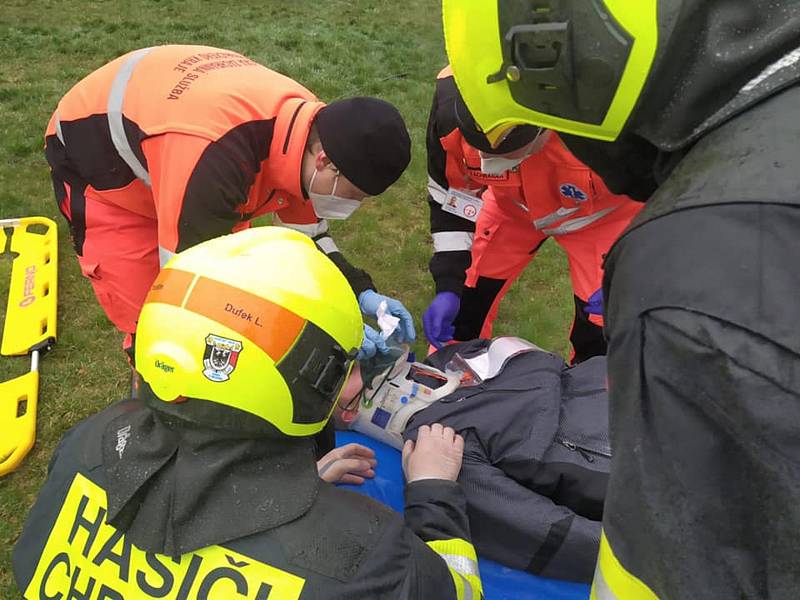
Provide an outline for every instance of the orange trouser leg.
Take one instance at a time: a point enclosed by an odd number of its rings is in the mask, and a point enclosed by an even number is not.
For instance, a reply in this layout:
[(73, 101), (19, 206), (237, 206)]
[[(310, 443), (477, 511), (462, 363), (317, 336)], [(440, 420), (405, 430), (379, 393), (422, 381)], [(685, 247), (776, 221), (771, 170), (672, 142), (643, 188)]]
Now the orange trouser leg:
[(455, 321), (455, 340), (466, 340), (478, 337), (491, 338), (493, 322), (497, 315), (499, 305), (506, 292), (527, 266), (538, 248), (546, 238), (534, 228), (526, 213), (501, 210), (492, 202), (486, 202), (479, 216), (472, 251), (472, 263), (467, 271), (460, 312)]
[(95, 190), (77, 181), (55, 181), (57, 198), (63, 213), (68, 218), (82, 273), (90, 281), (96, 297), (108, 317), (119, 330), (127, 334), (133, 334), (144, 299), (159, 271), (157, 225), (155, 220), (102, 201), (104, 196), (111, 194), (116, 198), (129, 194), (141, 194), (141, 184), (137, 181), (122, 189), (109, 192)]
[(84, 275), (91, 281), (95, 294), (108, 317), (121, 332), (134, 333), (144, 299), (159, 271), (157, 226), (155, 221), (112, 205), (105, 204), (94, 199), (90, 193), (86, 196), (86, 233), (82, 257), (78, 258)]

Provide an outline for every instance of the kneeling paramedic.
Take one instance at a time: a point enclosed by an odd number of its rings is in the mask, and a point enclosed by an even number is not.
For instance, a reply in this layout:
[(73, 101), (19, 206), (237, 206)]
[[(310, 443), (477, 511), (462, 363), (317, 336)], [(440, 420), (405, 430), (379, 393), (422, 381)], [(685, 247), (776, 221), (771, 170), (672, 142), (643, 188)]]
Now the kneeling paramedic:
[(612, 194), (598, 175), (572, 155), (555, 132), (531, 126), (516, 127), (498, 144), (492, 145), (478, 127), (463, 101), (448, 66), (439, 75), (428, 125), (427, 142), (429, 182), (428, 199), (434, 253), (429, 263), (437, 294), (423, 316), (426, 336), (435, 348), (452, 339), (461, 341), (492, 337), (492, 326), (501, 301), (547, 239), (552, 238), (566, 253), (573, 293), (575, 314), (570, 334), (573, 363), (606, 353), (602, 312), (592, 301), (592, 295), (601, 288), (603, 256), (643, 205), (625, 196)]
[(338, 401), (337, 423), (399, 448), (416, 438), (428, 426), (436, 422), (453, 428), (465, 438), (464, 459), (458, 479), (465, 493), (474, 545), (480, 555), (513, 568), (548, 577), (590, 583), (600, 544), (601, 522), (611, 459), (608, 437), (608, 398), (605, 383), (606, 357), (596, 356), (570, 368), (561, 357), (518, 338), (502, 337), (447, 345), (421, 363), (409, 362), (403, 355), (394, 363), (367, 361), (360, 363)]
[[(328, 485), (318, 477), (312, 436), (323, 428), (348, 375), (364, 330), (356, 298), (343, 275), (307, 236), (283, 228), (265, 226), (206, 242), (177, 255), (159, 274), (142, 309), (136, 347), (136, 366), (143, 380), (141, 398), (119, 402), (73, 427), (64, 437), (52, 458), (47, 479), (13, 551), (13, 569), (24, 598), (195, 599), (412, 598), (479, 598), (483, 596), (458, 476), (464, 441), (450, 429), (432, 424), (406, 454), (406, 509), (404, 517), (363, 496)], [(227, 303), (249, 311), (254, 320), (245, 320), (226, 310)], [(281, 256), (281, 260), (263, 261), (264, 255)]]
[[(394, 106), (377, 98), (357, 97), (324, 104), (302, 85), (235, 52), (202, 46), (170, 45), (135, 50), (105, 65), (76, 84), (60, 101), (48, 124), (45, 143), (57, 204), (68, 222), (79, 263), (109, 319), (126, 335), (124, 346), (129, 349), (142, 303), (159, 270), (173, 253), (220, 235), (247, 228), (251, 219), (271, 212), (274, 224), (293, 228), (311, 237), (347, 276), (365, 314), (374, 316), (382, 301), (387, 301), (389, 312), (402, 319), (401, 334), (408, 340), (415, 338), (413, 319), (399, 301), (379, 295), (368, 273), (349, 265), (330, 236), (327, 219), (346, 219), (366, 197), (380, 195), (400, 177), (410, 161), (410, 140), (403, 119)], [(371, 327), (366, 327), (362, 349), (365, 356), (386, 348), (382, 339)]]
[(789, 0), (644, 0), (628, 1), (542, 0), (532, 11), (527, 1), (463, 2), (445, 0), (444, 9), (449, 58), (465, 102), (489, 137), (497, 140), (511, 124), (527, 123), (568, 132), (564, 139), (572, 152), (602, 175), (612, 189), (647, 201), (646, 207), (609, 252), (603, 286), (609, 351), (610, 432), (615, 452), (604, 514), (604, 532), (592, 597), (601, 600), (640, 598), (711, 600), (737, 598), (797, 599), (800, 588), (800, 556), (797, 551), (800, 509), (800, 322), (793, 299), (800, 286), (797, 235), (800, 219), (800, 3)]

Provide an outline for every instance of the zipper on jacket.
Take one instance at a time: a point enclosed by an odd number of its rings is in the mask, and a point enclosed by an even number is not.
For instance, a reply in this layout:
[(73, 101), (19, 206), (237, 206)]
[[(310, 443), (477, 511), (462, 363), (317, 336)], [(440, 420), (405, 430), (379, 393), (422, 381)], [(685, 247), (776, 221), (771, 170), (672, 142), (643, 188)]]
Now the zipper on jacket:
[(295, 123), (300, 111), (306, 102), (304, 101), (297, 107), (291, 118), (287, 131), (285, 141), (283, 147), (282, 153), (285, 155), (287, 152), (290, 142), (291, 137)]
[(583, 446), (569, 440), (562, 438), (557, 438), (557, 442), (561, 444), (568, 449), (579, 453), (588, 462), (593, 463), (595, 459), (593, 455), (596, 455), (611, 459), (611, 452), (606, 452)]

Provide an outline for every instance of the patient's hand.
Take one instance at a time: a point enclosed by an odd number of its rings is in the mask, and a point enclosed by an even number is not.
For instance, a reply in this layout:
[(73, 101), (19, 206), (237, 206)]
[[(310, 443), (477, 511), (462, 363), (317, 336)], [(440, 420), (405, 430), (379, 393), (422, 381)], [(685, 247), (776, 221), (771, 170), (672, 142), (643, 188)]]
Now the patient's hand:
[(403, 448), (402, 456), (403, 468), (408, 483), (424, 479), (442, 479), (456, 481), (461, 468), (465, 440), (450, 427), (443, 427), (439, 422), (430, 426), (424, 425), (419, 428), (416, 442), (408, 439)]
[(374, 469), (377, 464), (373, 450), (360, 444), (350, 443), (332, 450), (322, 457), (317, 463), (318, 472), (321, 479), (330, 483), (344, 483), (360, 485), (364, 482), (365, 478), (372, 478), (375, 474)]

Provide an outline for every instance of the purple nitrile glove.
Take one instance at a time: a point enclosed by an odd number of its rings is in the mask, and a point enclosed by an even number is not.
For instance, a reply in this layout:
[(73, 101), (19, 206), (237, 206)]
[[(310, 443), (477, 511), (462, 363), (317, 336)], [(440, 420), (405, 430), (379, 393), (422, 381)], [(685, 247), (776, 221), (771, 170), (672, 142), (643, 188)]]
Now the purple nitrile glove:
[(603, 315), (604, 311), (604, 301), (602, 287), (591, 294), (587, 301), (587, 306), (583, 309), (587, 314)]
[(447, 291), (438, 293), (423, 315), (423, 324), (426, 337), (431, 344), (438, 349), (442, 348), (445, 342), (452, 340), (455, 329), (453, 323), (460, 310), (460, 297), (454, 292)]

